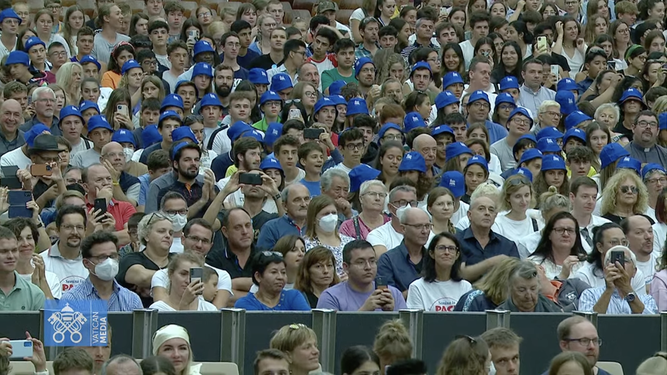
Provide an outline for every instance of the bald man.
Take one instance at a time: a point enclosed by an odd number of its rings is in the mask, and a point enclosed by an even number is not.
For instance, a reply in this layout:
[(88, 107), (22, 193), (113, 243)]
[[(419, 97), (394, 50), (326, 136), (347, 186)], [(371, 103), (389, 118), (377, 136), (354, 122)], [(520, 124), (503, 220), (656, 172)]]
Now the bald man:
[[(440, 175), (440, 170), (435, 164), (437, 152), (437, 142), (431, 135), (427, 134), (421, 134), (414, 139), (413, 144), (413, 151), (417, 151), (423, 156), (426, 163), (427, 173), (426, 171), (427, 176), (432, 177)], [(436, 186), (440, 182), (436, 182)]]
[(126, 172), (127, 163), (123, 148), (120, 143), (112, 141), (103, 146), (101, 150), (100, 163), (108, 170), (111, 175), (113, 183), (113, 198), (120, 201), (128, 202), (136, 206), (138, 201), (140, 189), (141, 185), (139, 179)]
[(281, 217), (270, 220), (261, 228), (257, 241), (257, 247), (262, 250), (271, 250), (279, 239), (288, 235), (304, 236), (306, 229), (306, 218), (310, 201), (310, 193), (307, 187), (300, 183), (295, 183), (285, 187), (281, 193), (281, 199), (285, 208), (286, 214)]
[(19, 129), (19, 126), (22, 122), (22, 111), (20, 103), (16, 100), (12, 99), (7, 99), (0, 107), (0, 155), (1, 155), (18, 148), (25, 144), (24, 136), (24, 132)]
[(400, 290), (406, 298), (408, 288), (411, 283), (420, 277), (421, 272), (424, 259), (427, 255), (427, 251), (425, 247), (430, 235), (432, 226), (429, 215), (422, 209), (407, 206), (407, 208), (399, 209), (397, 213), (404, 235), (403, 240), (400, 245), (392, 249), (381, 255), (378, 261), (378, 277), (381, 277), (386, 284), (393, 286)]
[(127, 355), (122, 354), (113, 357), (105, 363), (102, 367), (101, 373), (107, 375), (142, 375), (143, 373), (141, 368), (138, 362), (133, 358)]

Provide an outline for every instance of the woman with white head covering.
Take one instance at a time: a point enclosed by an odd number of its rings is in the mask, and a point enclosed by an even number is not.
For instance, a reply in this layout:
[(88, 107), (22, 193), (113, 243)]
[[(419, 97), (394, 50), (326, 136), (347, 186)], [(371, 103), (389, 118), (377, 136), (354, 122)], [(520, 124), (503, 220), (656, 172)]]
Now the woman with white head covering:
[(187, 330), (180, 326), (171, 324), (162, 327), (153, 335), (153, 354), (161, 356), (170, 360), (174, 367), (177, 375), (200, 375), (200, 370), (201, 364), (193, 365), (193, 355)]

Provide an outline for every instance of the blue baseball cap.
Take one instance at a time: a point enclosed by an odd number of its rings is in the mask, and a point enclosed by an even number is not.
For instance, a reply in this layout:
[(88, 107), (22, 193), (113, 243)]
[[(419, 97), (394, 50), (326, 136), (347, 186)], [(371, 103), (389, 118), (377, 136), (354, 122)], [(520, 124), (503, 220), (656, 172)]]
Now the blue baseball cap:
[(18, 24), (21, 25), (22, 21), (21, 17), (11, 8), (8, 8), (0, 12), (0, 23), (1, 23), (6, 19), (16, 19), (18, 20)]
[(322, 108), (327, 107), (334, 107), (335, 109), (336, 104), (330, 99), (327, 97), (322, 97), (315, 103), (313, 115), (319, 112)]
[(415, 63), (412, 68), (411, 70), (410, 77), (412, 77), (412, 76), (416, 70), (421, 69), (427, 69), (432, 76), (431, 66), (426, 62), (424, 61), (420, 61), (416, 63)]
[(531, 128), (533, 124), (533, 120), (526, 108), (520, 107), (516, 107), (510, 114), (508, 118), (508, 122), (516, 115), (522, 115), (526, 117), (530, 122), (530, 124)]
[[(274, 91), (267, 90), (261, 97), (260, 100), (260, 105), (264, 105), (266, 102), (271, 101), (277, 101), (282, 103), (282, 100), (280, 96)], [(219, 101), (218, 99), (218, 103), (220, 103)]]
[(31, 128), (27, 131), (24, 134), (24, 138), (29, 147), (33, 147), (34, 143), (34, 139), (39, 135), (45, 132), (51, 133), (50, 129), (46, 126), (44, 124), (38, 123), (37, 124), (33, 124)]
[(272, 147), (275, 141), (282, 135), (283, 125), (278, 122), (273, 122), (268, 124), (268, 126), (264, 136), (264, 144)]
[(522, 163), (528, 162), (534, 159), (540, 158), (540, 160), (543, 156), (542, 152), (535, 148), (533, 148), (526, 150), (522, 155), (518, 165), (524, 164)]
[(410, 171), (418, 171), (422, 173), (426, 173), (426, 165), (425, 160), (420, 153), (415, 151), (412, 151), (405, 154), (402, 160), (398, 170), (399, 172)]
[(60, 122), (61, 122), (67, 117), (72, 116), (76, 116), (80, 118), (83, 122), (83, 118), (80, 111), (79, 110), (76, 106), (69, 105), (62, 108), (60, 112)]
[(250, 131), (254, 129), (248, 124), (242, 121), (237, 121), (232, 126), (231, 125), (227, 131), (227, 135), (232, 142), (233, 144), (241, 135), (241, 134), (247, 131)]
[(399, 126), (397, 124), (391, 123), (385, 123), (380, 129), (378, 133), (378, 139), (382, 139), (387, 131), (390, 129), (394, 129), (400, 131), (402, 135), (403, 133), (403, 129)]
[(658, 171), (662, 173), (663, 174), (667, 174), (667, 170), (665, 170), (665, 168), (659, 164), (655, 163), (648, 163), (643, 167), (641, 171), (642, 179), (645, 180), (647, 176), (653, 172)]
[(274, 157), (265, 157), (261, 162), (259, 168), (260, 170), (265, 171), (269, 169), (276, 169), (282, 171), (283, 171), (283, 169), (280, 164), (278, 160)]
[(82, 57), (82, 58), (79, 62), (81, 65), (89, 63), (92, 63), (96, 65), (99, 71), (101, 69), (101, 65), (97, 59), (94, 56), (90, 55), (86, 55)]
[(667, 112), (663, 112), (658, 115), (659, 123), (659, 129), (662, 130), (667, 130)]
[(463, 154), (468, 154), (473, 155), (473, 153), (464, 143), (460, 142), (454, 142), (446, 146), (445, 152), (446, 156), (446, 161), (447, 161), (456, 157)]
[(190, 127), (186, 126), (182, 126), (173, 130), (171, 134), (173, 143), (184, 139), (188, 139), (197, 144), (199, 143), (199, 142)]
[(460, 103), (459, 99), (450, 91), (446, 90), (438, 94), (435, 99), (436, 108), (439, 110), (449, 105), (456, 103)]
[(370, 58), (366, 57), (362, 57), (362, 58), (357, 59), (354, 66), (355, 72), (355, 76), (356, 78), (359, 74), (364, 65), (369, 64), (373, 65), (375, 67), (374, 63), (373, 62)]
[(443, 78), (443, 89), (445, 89), (450, 86), (457, 83), (464, 84), (464, 80), (458, 72), (448, 72)]
[(368, 109), (366, 101), (362, 98), (351, 98), (347, 105), (346, 117), (359, 114), (368, 114)]
[(406, 115), (404, 119), (404, 126), (405, 132), (409, 132), (411, 130), (420, 127), (425, 127), (427, 126), (422, 116), (417, 112), (411, 112), (407, 114)]
[(601, 167), (603, 169), (609, 165), (615, 162), (619, 159), (625, 156), (629, 156), (631, 154), (626, 150), (620, 144), (616, 143), (609, 143), (603, 147), (600, 153)]
[(458, 171), (447, 171), (442, 174), (439, 186), (446, 188), (458, 199), (464, 195), (466, 190), (464, 177), (462, 173)]
[(209, 42), (204, 40), (199, 40), (201, 41), (196, 42), (194, 46), (194, 52), (193, 57), (196, 57), (198, 54), (208, 52), (215, 53), (215, 51)]
[(543, 153), (550, 152), (561, 152), (561, 148), (558, 143), (556, 139), (552, 138), (540, 138), (538, 141), (536, 146), (538, 150), (539, 150)]
[(516, 104), (514, 98), (511, 94), (507, 93), (502, 93), (497, 95), (495, 102), (495, 108), (496, 108), (502, 103), (509, 103), (515, 106), (516, 108)]
[(200, 102), (200, 110), (207, 106), (214, 106), (221, 107), (222, 109), (222, 104), (221, 104), (218, 96), (214, 93), (209, 93), (205, 95), (204, 96)]
[(512, 149), (513, 154), (517, 153), (518, 152), (518, 148), (519, 142), (525, 139), (528, 139), (532, 141), (533, 142), (533, 146), (536, 146), (537, 144), (537, 139), (531, 134), (527, 134), (518, 138), (514, 145)]
[(484, 157), (477, 155), (472, 156), (474, 157), (469, 158), (466, 167), (476, 164), (482, 166), (488, 173), (488, 163)]
[(158, 125), (159, 125), (165, 120), (171, 118), (175, 119), (181, 122), (181, 119), (177, 112), (171, 110), (167, 110), (162, 113), (161, 114), (158, 121)]
[(558, 170), (566, 170), (565, 162), (563, 158), (557, 155), (545, 155), (542, 159), (542, 166), (541, 171)]
[(348, 104), (344, 97), (340, 95), (330, 95), (329, 98), (330, 99), (334, 102), (336, 106), (341, 105), (345, 105), (347, 108), (347, 104)]
[(21, 64), (29, 67), (30, 61), (29, 55), (26, 52), (22, 51), (11, 51), (6, 59), (5, 66), (8, 66), (16, 64)]
[(593, 119), (581, 111), (580, 110), (576, 110), (569, 114), (565, 119), (564, 126), (565, 124), (565, 129), (568, 130), (574, 128), (578, 125), (585, 121), (589, 121)]
[(270, 89), (273, 91), (278, 92), (291, 88), (293, 88), (293, 84), (291, 78), (288, 74), (284, 73), (278, 73), (272, 76)]
[(435, 138), (436, 137), (441, 134), (449, 134), (455, 137), (454, 131), (449, 126), (445, 125), (440, 125), (432, 129), (431, 136)]
[(104, 115), (94, 115), (89, 118), (88, 124), (87, 128), (89, 133), (96, 129), (100, 128), (109, 130), (110, 132), (114, 132), (113, 128), (109, 123)]
[(152, 124), (145, 127), (141, 133), (141, 137), (144, 148), (146, 148), (154, 144), (162, 141), (162, 137), (156, 125)]
[(503, 91), (507, 89), (519, 89), (519, 82), (517, 78), (513, 76), (506, 76), (500, 81), (499, 86), (500, 91)]
[[(82, 113), (89, 109), (95, 109), (98, 113), (99, 115), (100, 111), (99, 106), (95, 103), (91, 101), (85, 101), (83, 102), (82, 102), (79, 108), (79, 112)], [(61, 116), (62, 114), (62, 109), (61, 111)]]
[(341, 80), (337, 80), (337, 81), (332, 82), (328, 89), (329, 89), (329, 95), (340, 95), (341, 88), (347, 84), (345, 81)]
[(568, 77), (560, 80), (557, 84), (557, 91), (571, 91), (578, 90), (578, 86), (574, 80)]
[(261, 132), (253, 128), (252, 130), (247, 130), (242, 132), (240, 136), (237, 139), (248, 137), (254, 138), (261, 143), (264, 143), (264, 138)]
[(479, 100), (483, 100), (490, 104), (489, 97), (484, 91), (478, 90), (472, 93), (469, 98), (468, 105), (469, 106), (474, 102)]
[(161, 111), (168, 107), (176, 107), (182, 109), (184, 109), (183, 101), (180, 95), (174, 94), (169, 94), (167, 95), (166, 95), (161, 104)]
[(135, 60), (134, 59), (130, 59), (123, 64), (121, 71), (121, 75), (123, 75), (128, 71), (135, 68), (142, 69), (140, 64)]
[(630, 169), (634, 171), (639, 175), (640, 175), (641, 171), (641, 162), (638, 160), (629, 156), (623, 156), (618, 162), (616, 166), (616, 169)]
[(349, 172), (350, 184), (350, 192), (359, 192), (362, 184), (367, 181), (376, 179), (381, 172), (380, 171), (365, 164), (360, 164), (355, 167)]
[(522, 175), (528, 178), (528, 179), (532, 184), (533, 180), (533, 176), (532, 173), (529, 169), (525, 168), (521, 167), (523, 168), (518, 168), (513, 171), (511, 175)]
[(213, 70), (212, 66), (207, 63), (203, 62), (199, 62), (194, 66), (192, 74), (192, 78), (196, 77), (197, 76), (202, 75), (213, 78)]
[(116, 131), (115, 131), (112, 136), (111, 141), (121, 143), (129, 143), (133, 144), (134, 147), (136, 147), (134, 136), (131, 132), (126, 129), (120, 129)]
[(549, 138), (558, 139), (563, 137), (563, 134), (554, 127), (546, 127), (542, 129), (537, 133), (536, 138), (538, 141), (542, 138)]
[(576, 128), (570, 128), (572, 129), (567, 130), (564, 136), (563, 137), (563, 145), (566, 145), (569, 139), (572, 137), (576, 138), (581, 141), (585, 146), (586, 144), (586, 133), (582, 129)]
[(39, 38), (35, 36), (34, 37), (30, 37), (25, 43), (24, 47), (24, 51), (27, 52), (33, 47), (40, 44), (46, 48), (46, 44)]
[(626, 101), (631, 100), (636, 100), (642, 103), (643, 107), (647, 107), (646, 106), (643, 101), (643, 96), (641, 92), (637, 89), (633, 88), (628, 88), (630, 89), (625, 90), (622, 95), (620, 101), (619, 99), (619, 104), (624, 104)]
[(267, 85), (270, 83), (269, 80), (268, 75), (264, 69), (258, 68), (253, 68), (249, 70), (248, 78), (252, 84), (263, 84)]
[(566, 116), (578, 109), (576, 105), (576, 101), (574, 95), (571, 91), (558, 91), (555, 96), (555, 100), (560, 106), (560, 113)]

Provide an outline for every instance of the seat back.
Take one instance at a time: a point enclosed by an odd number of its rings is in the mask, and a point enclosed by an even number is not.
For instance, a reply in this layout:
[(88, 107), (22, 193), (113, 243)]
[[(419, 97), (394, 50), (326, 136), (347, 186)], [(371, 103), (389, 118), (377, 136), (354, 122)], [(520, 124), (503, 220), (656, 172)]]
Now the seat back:
[[(10, 374), (15, 375), (34, 375), (35, 370), (34, 366), (31, 362), (27, 361), (11, 361), (10, 364), (11, 367)], [(53, 369), (53, 365), (52, 361), (47, 361), (47, 368), (50, 374), (54, 373)]]
[(623, 375), (624, 373), (623, 369), (621, 364), (617, 362), (613, 362), (601, 361), (596, 363), (596, 366), (600, 368), (601, 369), (606, 371), (612, 375)]
[(237, 364), (232, 362), (201, 362), (200, 373), (203, 375), (239, 375), (239, 372)]

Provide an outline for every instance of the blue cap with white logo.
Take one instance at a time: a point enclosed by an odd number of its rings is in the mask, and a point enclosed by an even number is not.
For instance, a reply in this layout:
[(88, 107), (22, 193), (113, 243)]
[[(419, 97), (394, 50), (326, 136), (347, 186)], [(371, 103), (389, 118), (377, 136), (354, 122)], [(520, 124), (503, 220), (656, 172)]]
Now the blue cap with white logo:
[(276, 73), (271, 79), (271, 84), (270, 88), (272, 91), (279, 92), (291, 88), (293, 88), (293, 84), (291, 78), (288, 74), (284, 73)]
[(439, 186), (446, 188), (452, 192), (452, 193), (457, 199), (461, 197), (465, 194), (465, 181), (464, 177), (462, 173), (458, 171), (447, 171), (442, 174)]
[(136, 146), (134, 136), (131, 132), (126, 129), (120, 129), (116, 131), (115, 131), (112, 136), (111, 141), (116, 142), (121, 144), (124, 143), (131, 143), (135, 148)]
[(283, 171), (283, 169), (280, 164), (278, 160), (274, 157), (267, 157), (262, 160), (262, 161), (259, 166), (260, 170), (265, 171), (269, 169), (276, 169), (282, 171)]
[(445, 151), (446, 157), (446, 161), (450, 160), (463, 154), (468, 154), (473, 155), (473, 153), (464, 143), (460, 142), (453, 142), (447, 146)]
[(609, 143), (603, 147), (600, 153), (601, 169), (603, 169), (609, 165), (615, 162), (621, 158), (625, 156), (629, 156), (630, 154), (624, 147), (617, 143)]
[(561, 148), (558, 143), (556, 139), (552, 138), (540, 138), (538, 141), (536, 146), (538, 150), (539, 150), (543, 153), (552, 152), (561, 152)]
[(405, 132), (409, 132), (411, 130), (420, 127), (425, 127), (427, 126), (422, 116), (417, 112), (411, 112), (407, 114), (406, 115), (404, 119), (404, 126)]
[(565, 162), (563, 158), (557, 155), (545, 155), (542, 159), (542, 166), (541, 171), (558, 170), (566, 170)]
[(350, 184), (350, 192), (359, 192), (362, 184), (367, 181), (376, 179), (381, 172), (380, 171), (365, 164), (360, 164), (355, 167), (349, 172)]
[(583, 145), (586, 145), (586, 133), (582, 129), (576, 128), (572, 128), (568, 130), (567, 130), (564, 136), (563, 137), (563, 145), (565, 146), (570, 138), (574, 137), (583, 143)]
[(368, 109), (366, 101), (362, 98), (351, 98), (347, 105), (347, 109), (346, 116), (350, 116), (358, 114), (368, 114)]
[(517, 78), (513, 76), (506, 76), (500, 81), (499, 88), (501, 92), (507, 89), (519, 89), (519, 82)]
[(250, 82), (256, 85), (259, 84), (263, 84), (267, 85), (270, 83), (269, 80), (268, 75), (264, 69), (258, 68), (253, 68), (249, 70), (248, 78)]
[(450, 86), (454, 84), (464, 84), (464, 80), (458, 72), (448, 72), (443, 78), (443, 89), (446, 89), (445, 90)]
[(435, 99), (436, 108), (439, 110), (449, 105), (460, 102), (458, 98), (451, 92), (447, 90), (445, 90), (438, 94)]
[(629, 156), (625, 156), (619, 160), (616, 167), (618, 171), (618, 169), (630, 169), (634, 171), (639, 175), (640, 175), (641, 171), (641, 162), (638, 160)]
[(420, 153), (415, 151), (412, 151), (405, 154), (403, 158), (399, 167), (399, 172), (418, 171), (422, 173), (426, 173), (426, 165), (425, 160)]

